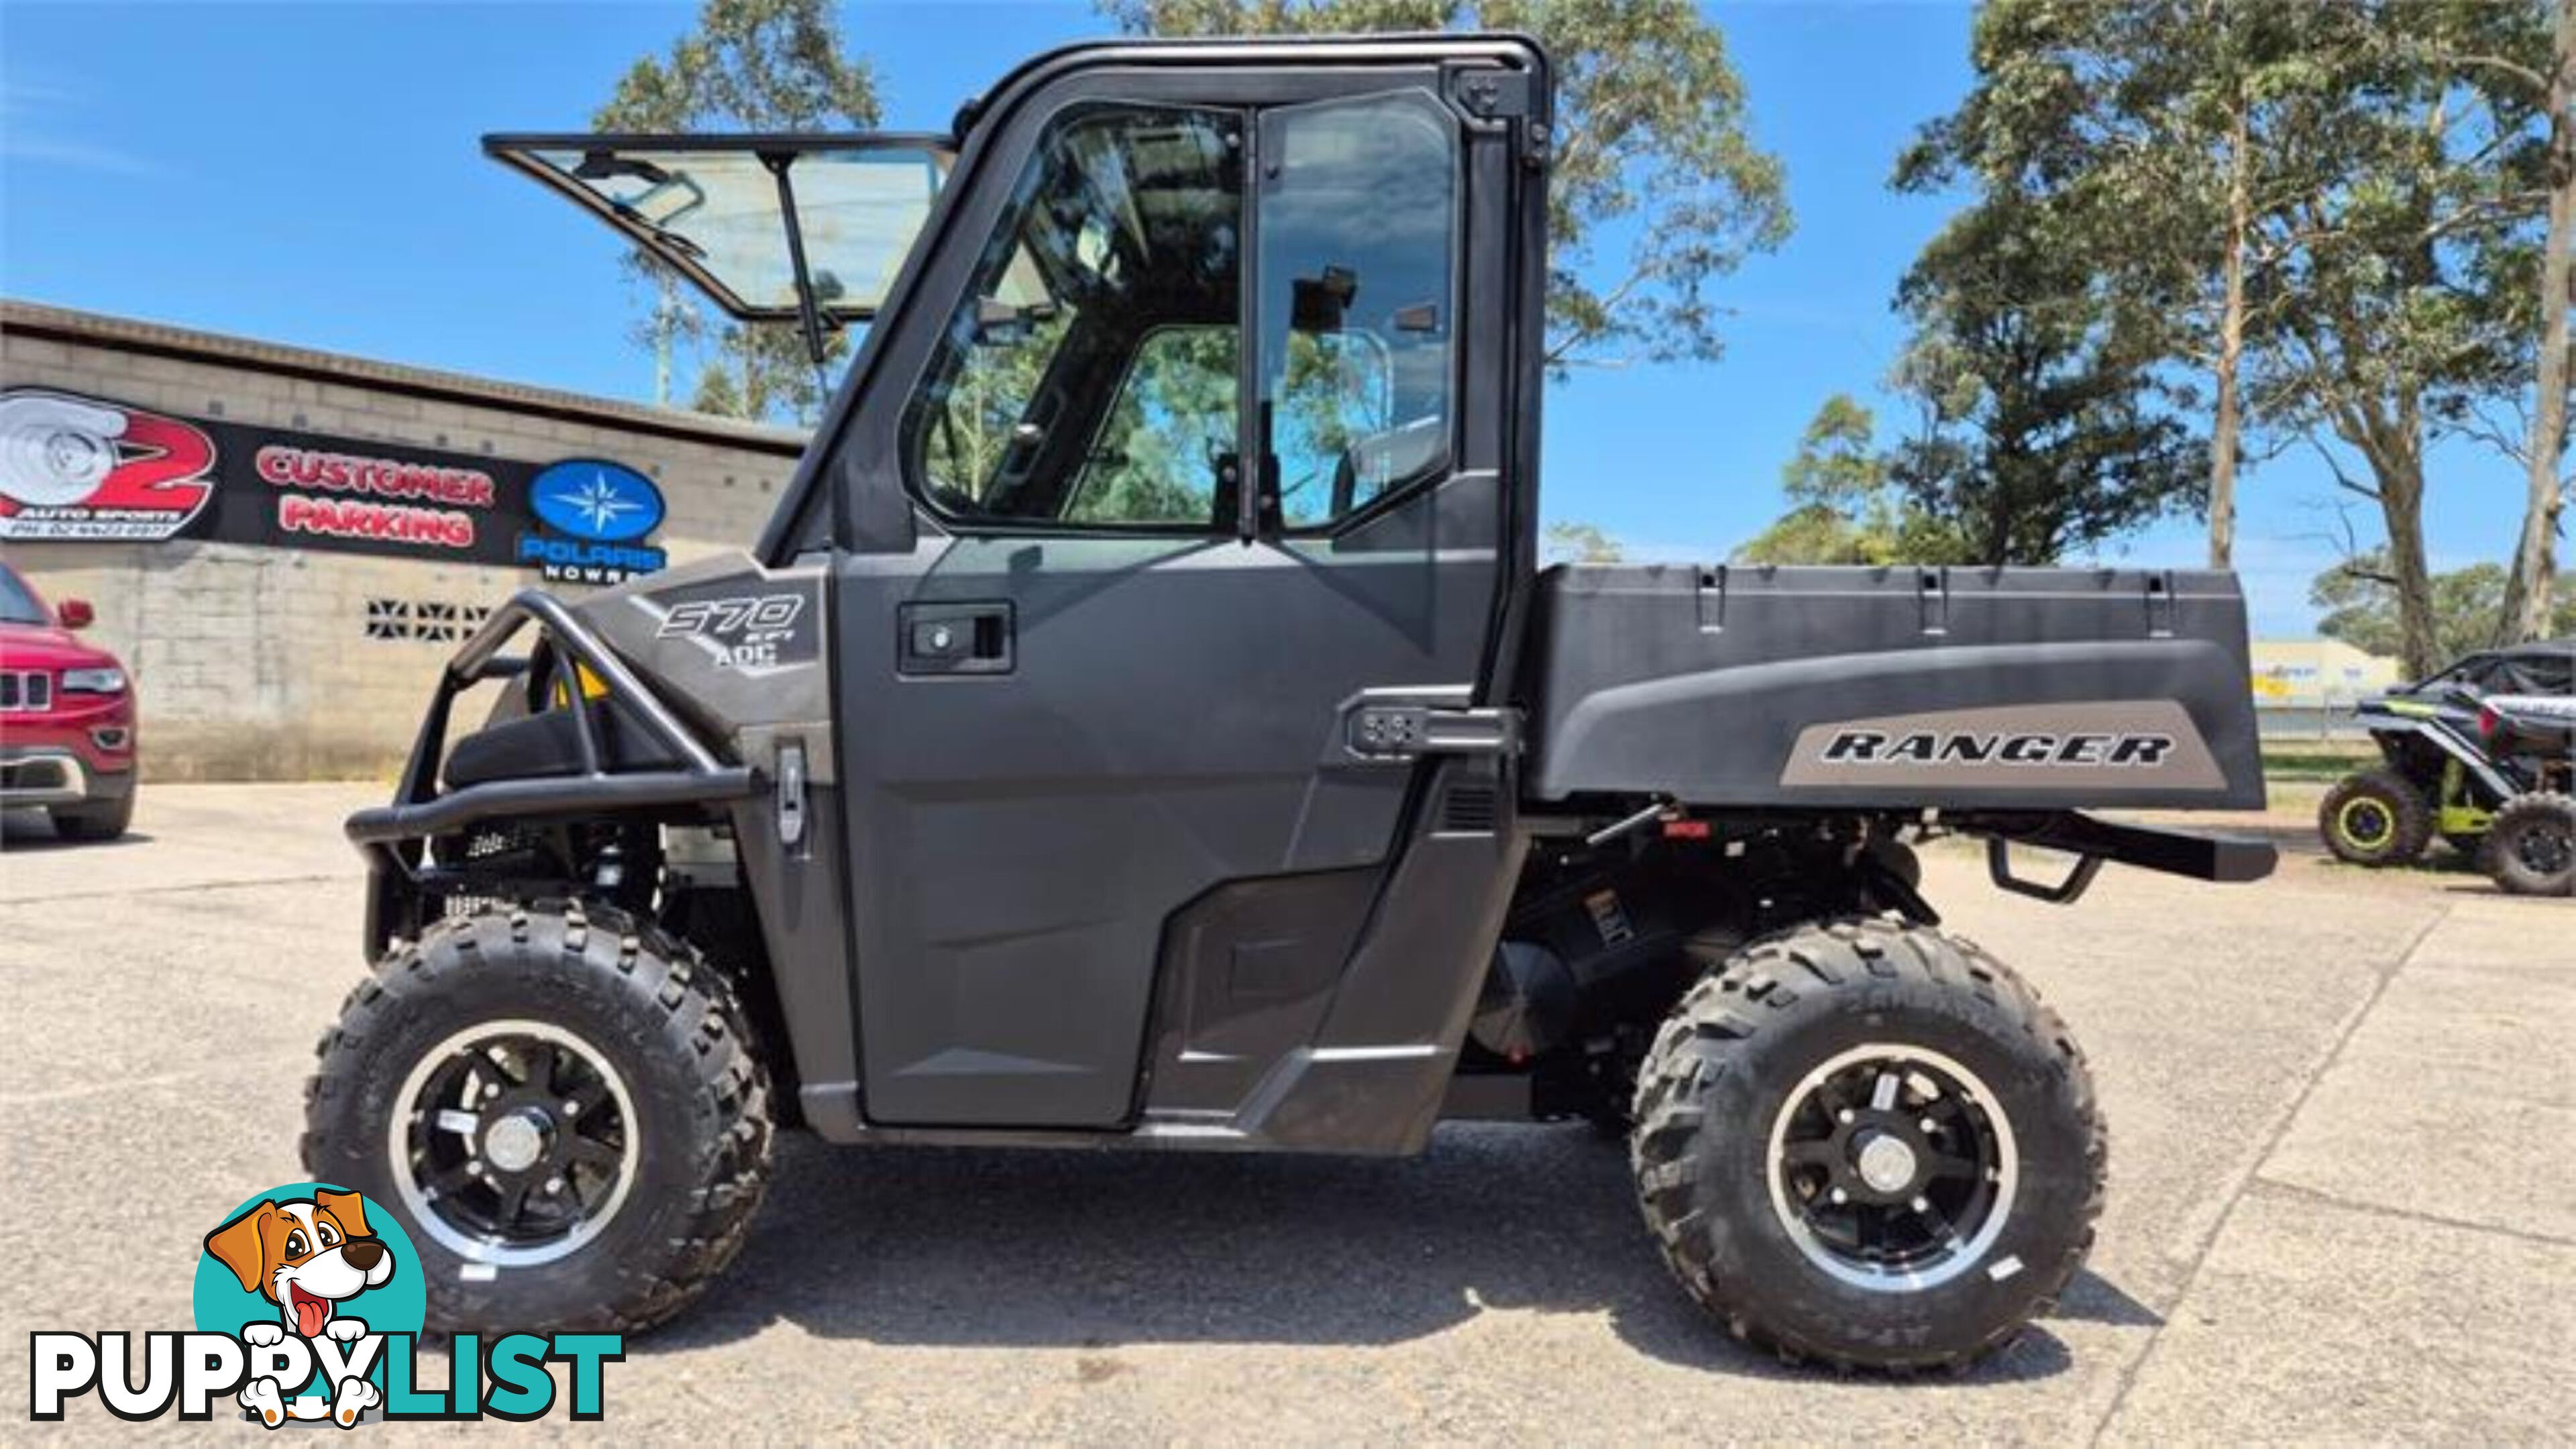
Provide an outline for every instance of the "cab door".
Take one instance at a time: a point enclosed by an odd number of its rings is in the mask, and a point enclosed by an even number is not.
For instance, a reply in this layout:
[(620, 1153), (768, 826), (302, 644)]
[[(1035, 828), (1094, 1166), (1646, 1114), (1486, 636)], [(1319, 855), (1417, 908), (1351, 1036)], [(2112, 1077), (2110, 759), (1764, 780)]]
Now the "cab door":
[(1465, 701), (1486, 657), (1504, 568), (1500, 417), (1468, 360), (1510, 350), (1467, 319), (1501, 315), (1506, 278), (1464, 248), (1477, 204), (1471, 173), (1507, 174), (1468, 134), (1432, 63), (1302, 71), (1292, 104), (1276, 67), (1076, 74), (1007, 101), (990, 137), (966, 153), (900, 314), (882, 322), (825, 474), (845, 494), (833, 589), (840, 792), (846, 813), (866, 1117), (879, 1124), (1102, 1128), (1134, 1120), (1149, 1021), (1176, 914), (1220, 888), (1280, 893), (1257, 938), (1219, 944), (1285, 1041), (1321, 1012), (1398, 843), (1421, 763), (1355, 745), (1369, 691)]

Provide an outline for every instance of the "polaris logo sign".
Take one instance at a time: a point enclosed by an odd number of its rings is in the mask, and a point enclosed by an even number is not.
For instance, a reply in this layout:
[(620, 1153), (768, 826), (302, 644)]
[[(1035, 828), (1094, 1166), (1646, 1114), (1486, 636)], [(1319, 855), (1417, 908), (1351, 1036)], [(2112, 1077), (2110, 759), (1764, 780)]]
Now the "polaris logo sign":
[(1849, 729), (1835, 734), (1822, 751), (1827, 763), (1927, 764), (1945, 762), (2034, 766), (2103, 766), (2152, 768), (2162, 763), (2177, 742), (2165, 734), (2014, 734), (1918, 731), (1897, 735), (1878, 730)]
[(529, 507), (540, 526), (519, 534), (516, 544), (517, 561), (537, 568), (548, 581), (609, 584), (662, 569), (667, 559), (664, 550), (641, 541), (664, 519), (666, 508), (658, 488), (640, 472), (621, 464), (595, 458), (558, 462), (540, 471), (529, 483)]

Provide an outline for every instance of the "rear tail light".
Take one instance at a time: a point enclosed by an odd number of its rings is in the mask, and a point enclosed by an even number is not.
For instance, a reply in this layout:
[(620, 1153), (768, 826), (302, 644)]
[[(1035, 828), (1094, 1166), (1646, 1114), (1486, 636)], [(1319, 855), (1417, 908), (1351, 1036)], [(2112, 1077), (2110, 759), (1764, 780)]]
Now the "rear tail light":
[(2491, 742), (2500, 734), (2502, 727), (2502, 716), (2494, 706), (2488, 705), (2481, 708), (2478, 718), (2478, 728), (2483, 739)]

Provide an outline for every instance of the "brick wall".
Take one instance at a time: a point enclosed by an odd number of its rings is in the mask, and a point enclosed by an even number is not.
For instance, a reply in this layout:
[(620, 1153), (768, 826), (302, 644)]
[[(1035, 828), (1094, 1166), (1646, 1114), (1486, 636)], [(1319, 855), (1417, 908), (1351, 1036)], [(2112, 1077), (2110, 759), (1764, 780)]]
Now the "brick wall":
[[(389, 600), (411, 614), (458, 612), (458, 624), (539, 579), (524, 569), (177, 540), (157, 544), (5, 543), (0, 553), (51, 599), (87, 598), (98, 615), (86, 638), (120, 655), (136, 679), (146, 779), (290, 779), (388, 776), (399, 767), (452, 639), (370, 637), (371, 604), (380, 616)], [(745, 546), (758, 534), (794, 467), (795, 435), (641, 407), (14, 303), (0, 303), (0, 386), (46, 385), (163, 412), (545, 464), (571, 455), (615, 458), (655, 479), (670, 510), (657, 539), (675, 564)]]

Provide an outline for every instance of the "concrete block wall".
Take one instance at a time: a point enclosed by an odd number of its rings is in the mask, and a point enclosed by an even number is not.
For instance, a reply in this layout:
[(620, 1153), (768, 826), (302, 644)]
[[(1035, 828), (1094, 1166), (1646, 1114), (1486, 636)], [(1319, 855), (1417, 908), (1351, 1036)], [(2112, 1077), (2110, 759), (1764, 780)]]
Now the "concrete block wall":
[[(86, 637), (121, 656), (136, 680), (145, 779), (389, 778), (400, 766), (452, 639), (370, 638), (370, 605), (382, 601), (487, 609), (540, 579), (533, 571), (326, 551), (177, 540), (155, 544), (7, 542), (0, 553), (51, 599), (86, 598), (98, 615)], [(670, 512), (656, 539), (677, 563), (746, 546), (759, 532), (792, 471), (800, 438), (788, 432), (17, 303), (0, 303), (0, 386), (51, 386), (168, 413), (537, 463), (584, 455), (618, 459), (655, 479)]]

